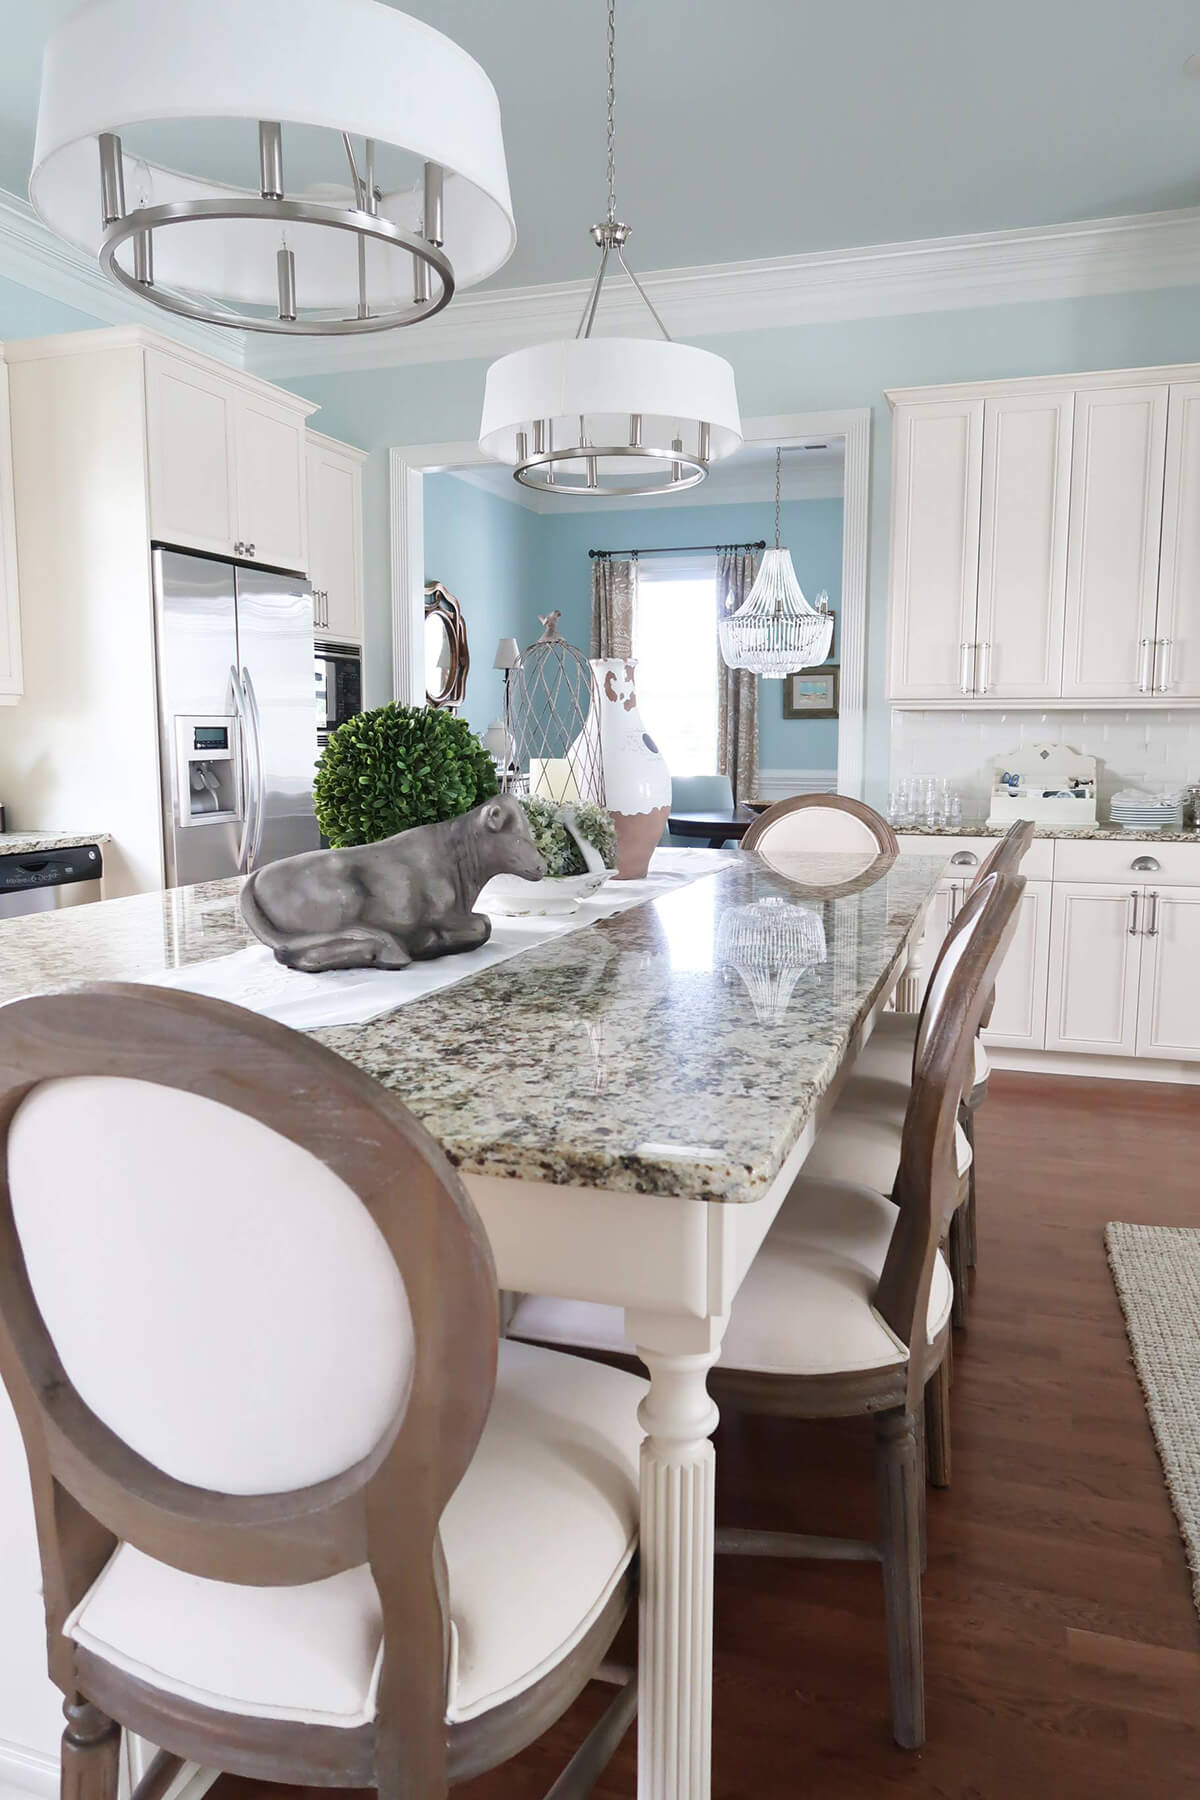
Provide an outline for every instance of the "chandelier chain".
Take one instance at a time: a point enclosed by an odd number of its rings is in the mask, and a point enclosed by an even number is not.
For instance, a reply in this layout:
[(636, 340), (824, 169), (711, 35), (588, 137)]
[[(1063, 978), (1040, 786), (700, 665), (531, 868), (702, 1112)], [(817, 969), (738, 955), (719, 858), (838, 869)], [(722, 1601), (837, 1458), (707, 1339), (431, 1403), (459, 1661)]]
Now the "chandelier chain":
[(782, 452), (781, 447), (777, 445), (776, 458), (775, 485), (775, 549), (779, 551), (781, 540), (781, 466)]
[(608, 0), (607, 15), (607, 190), (608, 204), (607, 219), (609, 224), (616, 224), (615, 185), (615, 0)]

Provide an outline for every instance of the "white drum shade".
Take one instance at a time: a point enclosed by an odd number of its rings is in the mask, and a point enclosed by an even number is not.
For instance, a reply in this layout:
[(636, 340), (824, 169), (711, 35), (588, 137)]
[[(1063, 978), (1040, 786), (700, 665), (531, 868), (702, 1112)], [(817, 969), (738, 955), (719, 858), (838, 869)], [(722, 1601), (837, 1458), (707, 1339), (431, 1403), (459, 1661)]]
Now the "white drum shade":
[[(682, 437), (686, 454), (699, 454), (698, 431), (701, 422), (710, 428), (706, 463), (728, 455), (743, 443), (733, 370), (722, 358), (693, 346), (649, 338), (585, 337), (541, 344), (503, 356), (488, 370), (479, 443), (486, 454), (512, 466), (522, 460), (517, 434), (524, 433), (533, 448), (536, 423), (550, 421), (554, 449), (580, 443), (581, 417), (591, 445), (624, 445), (629, 439), (630, 415), (640, 415), (642, 445), (670, 451), (675, 437)], [(601, 477), (643, 479), (633, 470), (622, 470), (619, 459), (599, 459)]]
[[(482, 280), (505, 263), (516, 242), (496, 91), (480, 66), (442, 32), (374, 0), (89, 0), (51, 35), (45, 54), (30, 195), (37, 214), (55, 233), (94, 255), (102, 245), (98, 136), (168, 122), (220, 120), (246, 135), (246, 186), (234, 187), (145, 161), (125, 147), (122, 159), (128, 211), (188, 202), (256, 198), (259, 194), (256, 138), (243, 122), (278, 121), (283, 126), (283, 171), (286, 196), (344, 208), (355, 206), (340, 133), (406, 151), (414, 160), (412, 185), (382, 194), (379, 216), (409, 232), (417, 231), (423, 214), (423, 163), (437, 163), (444, 171), (444, 247), (459, 288)], [(357, 294), (357, 239), (352, 231), (255, 218), (171, 224), (154, 232), (154, 284), (270, 310), (277, 302), (276, 252), (285, 244), (295, 255), (297, 299), (301, 307), (343, 308)], [(287, 187), (288, 124), (329, 129), (331, 188), (305, 193)], [(399, 249), (373, 240), (366, 245), (372, 306), (412, 303), (412, 257)], [(133, 258), (127, 244), (120, 249), (122, 268)]]

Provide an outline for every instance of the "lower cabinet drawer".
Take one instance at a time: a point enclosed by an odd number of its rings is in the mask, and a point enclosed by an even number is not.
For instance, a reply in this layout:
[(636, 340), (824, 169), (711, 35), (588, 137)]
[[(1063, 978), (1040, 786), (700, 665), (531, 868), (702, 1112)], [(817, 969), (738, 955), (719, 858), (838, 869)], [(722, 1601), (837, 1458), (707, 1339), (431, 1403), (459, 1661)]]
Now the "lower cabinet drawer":
[[(956, 879), (965, 877), (968, 881), (998, 841), (995, 837), (909, 834), (904, 834), (899, 837), (901, 853), (945, 858), (948, 864), (947, 875)], [(1021, 873), (1028, 880), (1051, 880), (1055, 846), (1053, 839), (1043, 838), (1032, 841), (1021, 866)]]
[(1176, 886), (1200, 886), (1200, 839), (1193, 843), (1144, 841), (1077, 841), (1059, 840), (1055, 843), (1054, 878), (1060, 882), (1113, 882), (1125, 885), (1161, 883)]

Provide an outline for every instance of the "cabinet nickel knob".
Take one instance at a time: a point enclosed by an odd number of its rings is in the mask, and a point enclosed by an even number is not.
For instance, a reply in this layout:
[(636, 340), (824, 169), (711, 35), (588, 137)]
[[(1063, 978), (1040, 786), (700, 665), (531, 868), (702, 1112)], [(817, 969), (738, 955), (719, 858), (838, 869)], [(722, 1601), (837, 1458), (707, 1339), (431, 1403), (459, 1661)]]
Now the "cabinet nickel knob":
[(1133, 870), (1141, 872), (1159, 872), (1161, 868), (1159, 861), (1151, 855), (1141, 855), (1134, 860), (1131, 865)]

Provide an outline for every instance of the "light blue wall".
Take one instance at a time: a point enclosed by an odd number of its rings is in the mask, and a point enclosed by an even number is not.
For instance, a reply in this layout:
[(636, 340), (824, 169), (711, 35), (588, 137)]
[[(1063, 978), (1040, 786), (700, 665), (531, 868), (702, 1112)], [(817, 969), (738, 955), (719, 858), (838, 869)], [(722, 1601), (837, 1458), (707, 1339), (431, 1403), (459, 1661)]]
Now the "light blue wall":
[(103, 322), (0, 275), (0, 340), (46, 336), (98, 327)]
[[(1176, 288), (1131, 294), (824, 324), (723, 336), (702, 342), (732, 360), (745, 416), (870, 406), (874, 415), (868, 629), (867, 797), (886, 797), (890, 718), (883, 698), (886, 639), (890, 424), (884, 390), (889, 387), (1200, 360), (1200, 289)], [(382, 453), (388, 445), (472, 439), (477, 429), (486, 364), (484, 360), (305, 378), (292, 384), (324, 408), (317, 422), (322, 430)], [(382, 644), (390, 625), (380, 606), (386, 588), (386, 562), (371, 571), (372, 641)], [(385, 528), (373, 523), (375, 555)], [(386, 493), (386, 475), (373, 494)]]
[[(578, 512), (539, 515), (536, 520), (542, 555), (540, 570), (546, 601), (562, 610), (562, 633), (586, 650), (590, 629), (590, 549), (648, 548), (774, 538), (773, 502), (759, 504), (677, 505), (589, 514)], [(802, 588), (811, 600), (824, 588), (836, 613), (840, 600), (843, 507), (840, 499), (786, 502), (782, 511), (782, 540), (789, 546)], [(767, 769), (835, 769), (837, 757), (836, 721), (784, 721), (780, 682), (760, 682), (760, 764)]]
[(504, 500), (450, 474), (437, 474), (425, 478), (425, 579), (441, 581), (460, 602), (465, 616), (471, 660), (463, 715), (478, 734), (503, 712), (503, 676), (491, 666), (500, 636), (515, 636), (523, 645), (538, 634), (533, 622), (540, 599), (542, 545), (538, 528), (547, 522), (525, 507)]

